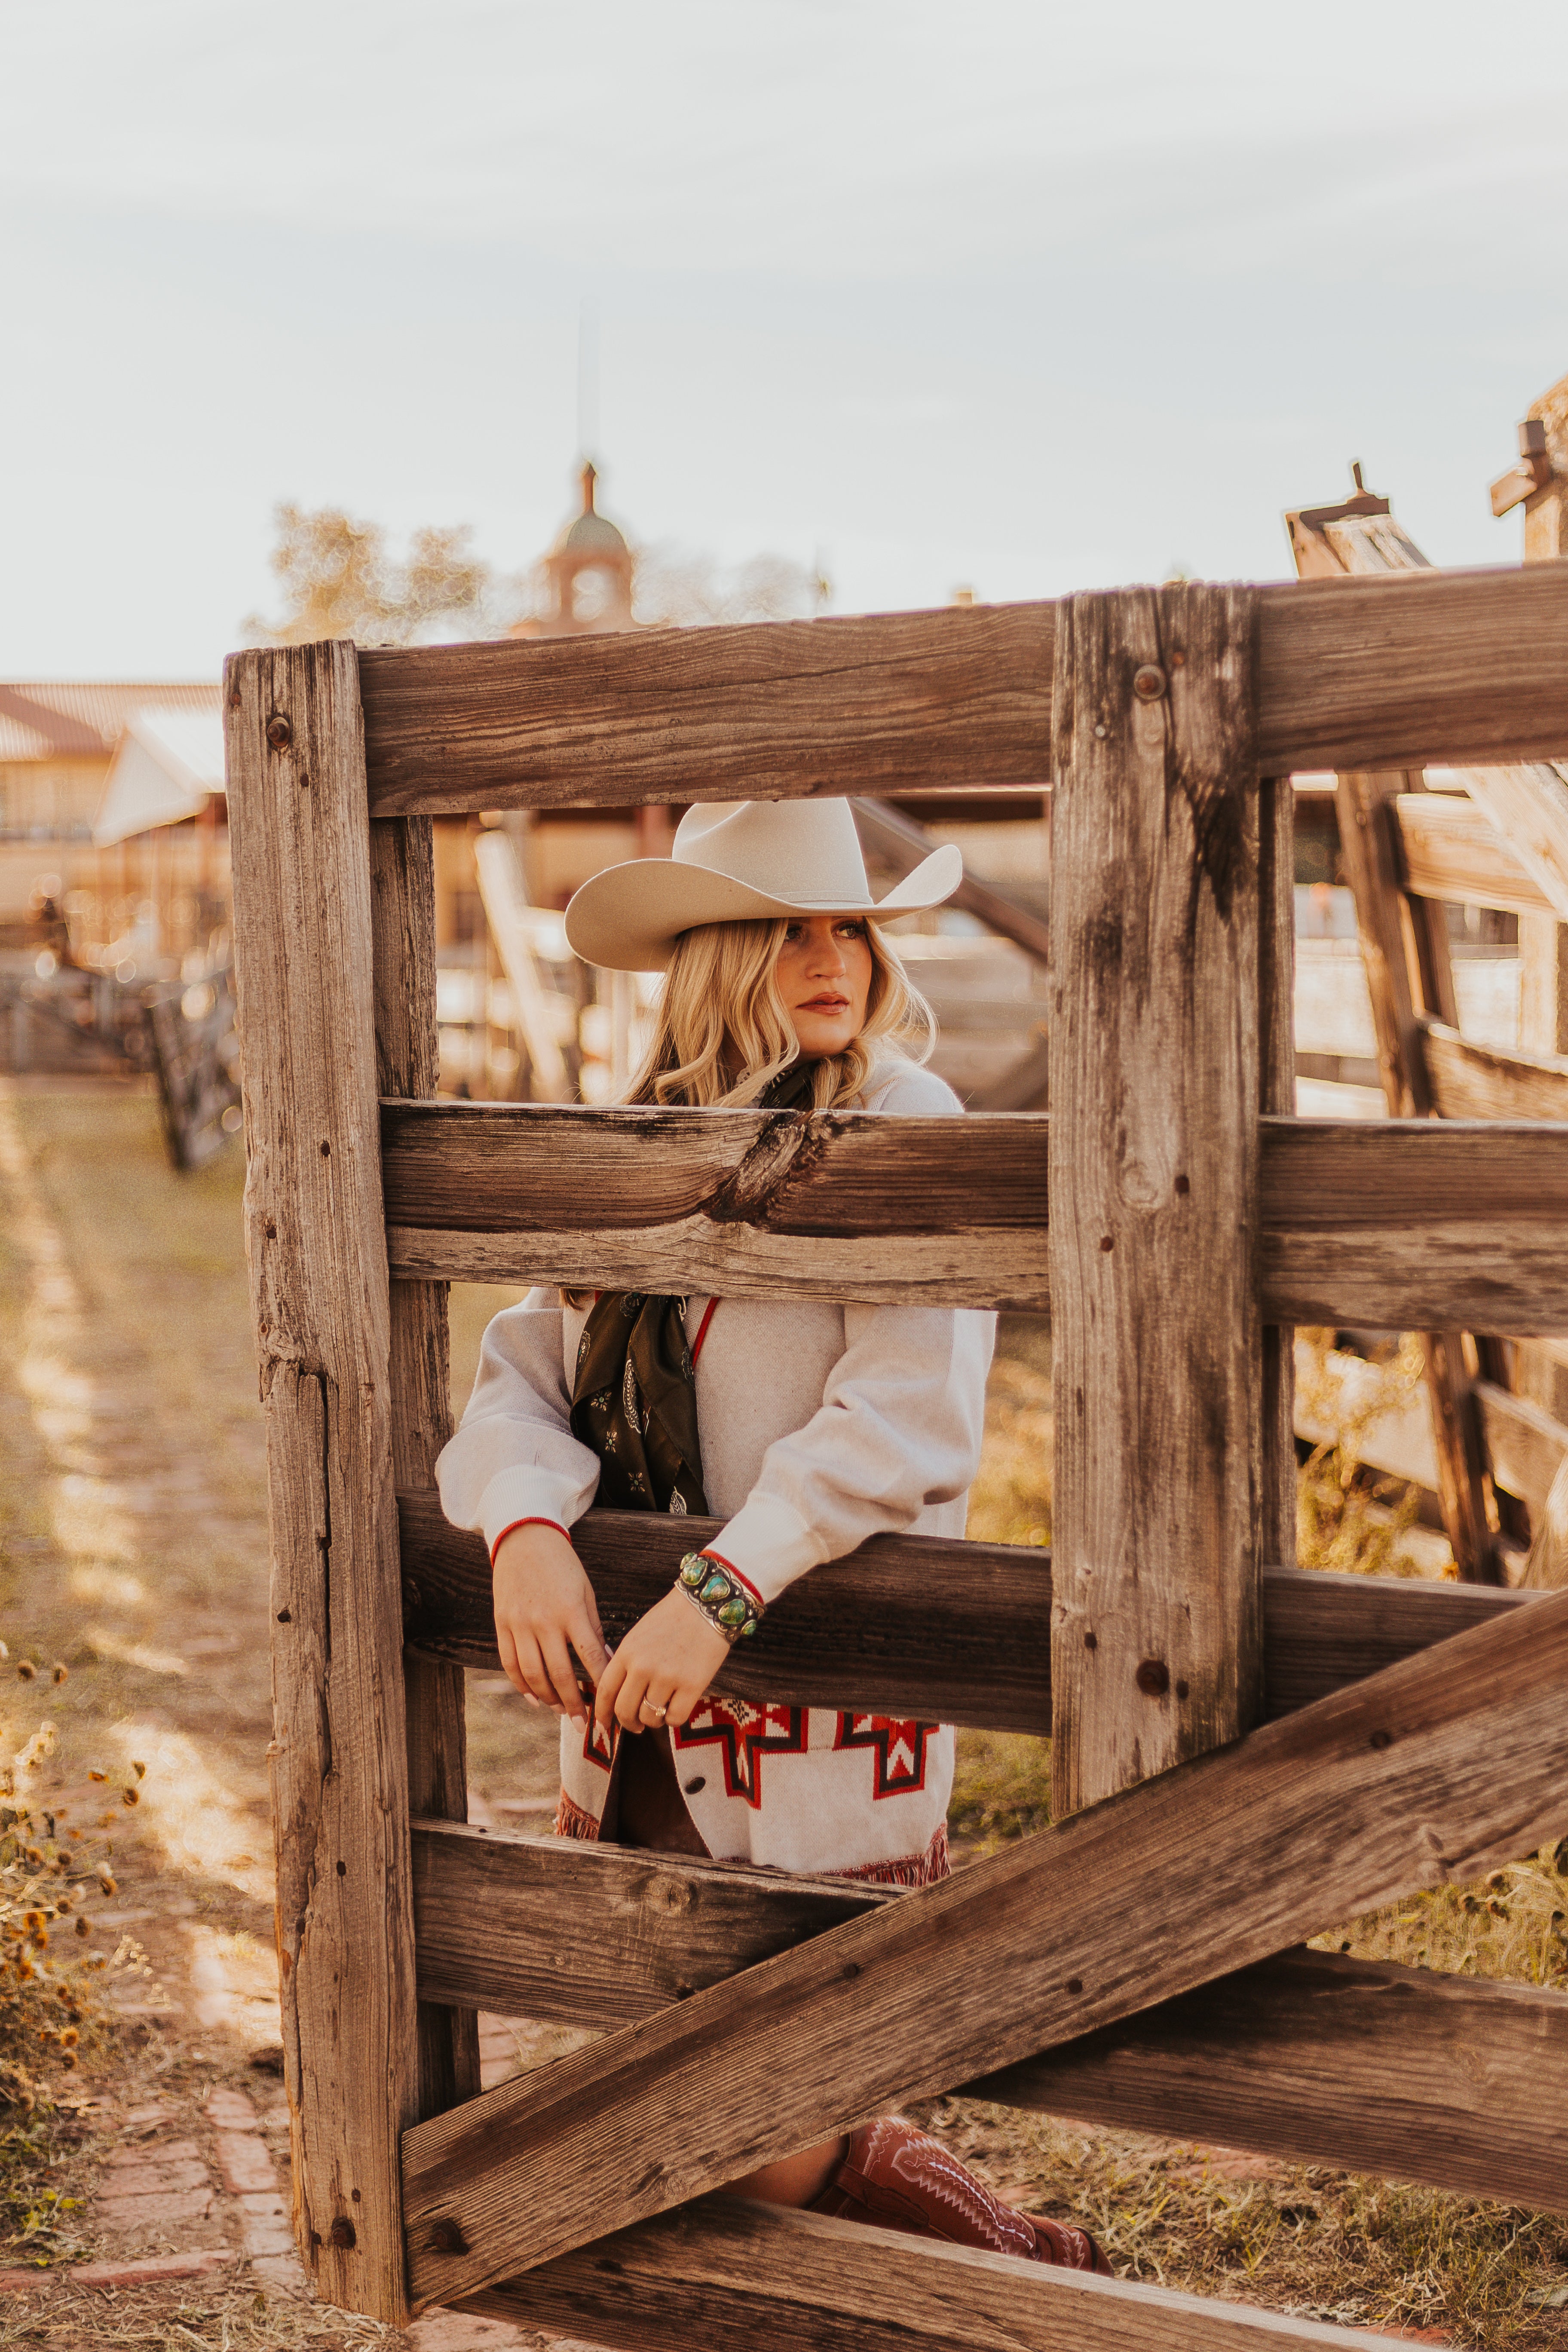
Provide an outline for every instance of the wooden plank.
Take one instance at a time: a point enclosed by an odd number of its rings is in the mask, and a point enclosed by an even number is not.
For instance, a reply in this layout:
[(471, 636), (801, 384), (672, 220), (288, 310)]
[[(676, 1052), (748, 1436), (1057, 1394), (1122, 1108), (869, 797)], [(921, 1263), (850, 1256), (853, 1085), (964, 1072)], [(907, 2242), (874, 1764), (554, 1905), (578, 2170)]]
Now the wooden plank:
[(1568, 916), (1568, 783), (1551, 762), (1534, 762), (1514, 767), (1471, 767), (1460, 771), (1472, 800), (1492, 822), (1520, 866), (1550, 904), (1559, 922)]
[[(948, 1721), (973, 1727), (1043, 1736), (1050, 1722), (1048, 1654), (1039, 1632), (1050, 1618), (1050, 1556), (1046, 1550), (911, 1536), (878, 1536), (847, 1558), (820, 1566), (777, 1601), (745, 1656), (731, 1652), (715, 1686), (732, 1695)], [(1263, 1571), (1266, 1711), (1272, 1717), (1298, 1708), (1516, 1605), (1511, 1594), (1403, 1578), (1342, 1577), (1276, 1566)], [(498, 1671), (488, 1559), (480, 1537), (448, 1526), (435, 1497), (423, 1492), (399, 1496), (406, 1638), (422, 1652)], [(575, 1526), (574, 1538), (592, 1580), (607, 1637), (616, 1642), (667, 1589), (682, 1550), (720, 1534), (721, 1521), (689, 1519), (679, 1530), (643, 1515), (592, 1511)]]
[[(369, 830), (377, 1090), (407, 1097), (436, 1095), (439, 1063), (436, 1005), (434, 866), (430, 820), (414, 817), (376, 823)], [(398, 1487), (434, 1492), (436, 1456), (450, 1433), (447, 1285), (402, 1281), (390, 1286), (389, 1356), (392, 1471)], [(467, 1818), (465, 1694), (462, 1668), (453, 1663), (409, 1653), (404, 1662), (410, 1806), (421, 1815), (463, 1822)], [(478, 2093), (479, 2083), (477, 2014), (421, 2000), (417, 2011), (417, 2113), (427, 2116)]]
[(632, 1235), (700, 1215), (716, 1225), (741, 1224), (780, 1234), (936, 1236), (952, 1227), (1000, 1232), (1045, 1227), (1047, 1181), (1043, 1118), (1017, 1117), (975, 1121), (841, 1112), (706, 1111), (388, 1101), (381, 1112), (384, 1193), (388, 1225), (496, 1234), (578, 1232)]
[(416, 1821), (413, 1840), (417, 1970), (424, 1999), (602, 2030), (652, 2015), (693, 1993), (894, 1898), (890, 1890), (635, 1850)]
[(1535, 1119), (1568, 1121), (1568, 1056), (1538, 1053), (1510, 1053), (1462, 1037), (1455, 1027), (1425, 1019), (1420, 1024), (1423, 1055), (1434, 1109), (1445, 1119)]
[[(1050, 962), (1049, 925), (1044, 918), (1004, 891), (967, 873), (948, 904), (971, 915), (1044, 964)], [(901, 877), (913, 870), (938, 845), (924, 827), (895, 809), (868, 799), (856, 799), (852, 804), (862, 842), (885, 863), (896, 866)]]
[(1522, 1053), (1557, 1057), (1568, 1055), (1568, 926), (1550, 916), (1524, 913), (1519, 917), (1520, 984), (1519, 1045)]
[(225, 669), (227, 785), (247, 1148), (247, 1250), (268, 1437), (274, 1709), (273, 1775), (283, 2048), (290, 2117), (296, 2232), (321, 2298), (395, 2323), (405, 2314), (397, 2134), (416, 2115), (416, 2025), (401, 1616), (391, 1454), (388, 1288), (379, 1173), (370, 862), (354, 647), (342, 642), (237, 654)]
[[(416, 2303), (446, 2302), (703, 2192), (906, 2100), (931, 2095), (1107, 2025), (1275, 1952), (1331, 1920), (1372, 1909), (1423, 1885), (1466, 1882), (1560, 1833), (1568, 1820), (1568, 1594), (1553, 1593), (1169, 1772), (731, 1979), (405, 2134), (403, 2163), (411, 2284)], [(1150, 1854), (1161, 1857), (1160, 1935), (1151, 1937), (1145, 1901)]]
[(527, 1052), (531, 1090), (538, 1099), (558, 1102), (567, 1098), (571, 1091), (565, 1059), (552, 1024), (551, 1010), (526, 924), (527, 901), (522, 887), (517, 847), (506, 834), (495, 829), (481, 833), (473, 845), (476, 871), (488, 927), (511, 992), (513, 1014)]
[[(454, 815), (486, 807), (618, 806), (648, 802), (807, 795), (826, 790), (892, 797), (912, 791), (985, 792), (1005, 783), (1038, 782), (1047, 766), (1055, 606), (1043, 604), (615, 637), (367, 651), (360, 660), (373, 812)], [(1521, 570), (1306, 581), (1260, 589), (1258, 751), (1264, 772), (1552, 759), (1568, 751), (1568, 568), (1541, 563)]]
[(1547, 1123), (1263, 1121), (1259, 1279), (1266, 1309), (1310, 1325), (1522, 1332), (1568, 1329), (1568, 1266), (1553, 1236), (1568, 1217), (1568, 1129)]
[[(1051, 1031), (1050, 1266), (1055, 1392), (1052, 1809), (1058, 1820), (1174, 1763), (1235, 1738), (1261, 1711), (1262, 1339), (1253, 1269), (1261, 1076), (1258, 931), (1259, 874), (1253, 645), (1257, 615), (1250, 591), (1185, 587), (1072, 597), (1058, 615), (1052, 902), (1057, 942)], [(1159, 1376), (1149, 1378), (1151, 1334), (1158, 1332)]]
[(384, 1106), (383, 1145), (390, 1260), (398, 1273), (688, 1291), (701, 1287), (730, 1297), (816, 1296), (899, 1304), (923, 1297), (952, 1305), (951, 1285), (974, 1282), (963, 1303), (1037, 1307), (1045, 1301), (1047, 1172), (1042, 1128), (1021, 1117), (991, 1122), (972, 1142), (969, 1122), (828, 1114), (557, 1109), (529, 1106), (389, 1105)]
[(1489, 1381), (1477, 1383), (1476, 1394), (1497, 1483), (1527, 1504), (1533, 1521), (1544, 1513), (1552, 1483), (1568, 1452), (1568, 1429), (1534, 1403)]
[(465, 2301), (464, 2309), (553, 2336), (560, 2332), (631, 2352), (688, 2352), (694, 2340), (720, 2352), (1397, 2352), (1395, 2338), (1226, 2302), (1190, 2297), (1151, 2285), (1073, 2273), (854, 2223), (732, 2200), (712, 2200), (622, 2233)]
[(856, 791), (882, 794), (1039, 782), (1047, 772), (1053, 606), (1040, 604), (524, 643), (505, 642), (365, 655), (362, 662), (373, 806), (376, 814), (794, 796)]
[[(1119, 2128), (1218, 2140), (1266, 2155), (1411, 2179), (1542, 2210), (1568, 2210), (1568, 2183), (1558, 2148), (1562, 2091), (1568, 2077), (1568, 1994), (1297, 1948), (960, 2088), (959, 2094)], [(629, 2024), (900, 1895), (890, 1890), (512, 1833), (415, 1822), (414, 1846), (417, 1967), (423, 1996), (603, 2032)]]
[(1551, 913), (1550, 900), (1527, 874), (1507, 841), (1475, 802), (1454, 793), (1402, 793), (1394, 803), (1403, 883), (1409, 891), (1439, 901), (1478, 904), (1525, 915)]
[[(733, 1297), (812, 1296), (1040, 1307), (1048, 1302), (1043, 1114), (973, 1115), (961, 1123), (831, 1115), (560, 1110), (543, 1107), (384, 1104), (383, 1115), (392, 1269), (427, 1279), (611, 1281), (627, 1287), (721, 1288)], [(1261, 1123), (1260, 1299), (1267, 1319), (1422, 1329), (1436, 1307), (1455, 1328), (1568, 1329), (1568, 1277), (1550, 1230), (1568, 1217), (1568, 1160), (1563, 1129), (1546, 1123), (1368, 1123), (1265, 1118)], [(777, 1158), (798, 1160), (777, 1182), (766, 1125), (784, 1129)], [(958, 1229), (932, 1234), (932, 1200), (949, 1203)], [(629, 1223), (639, 1183), (647, 1204), (647, 1230)], [(826, 1130), (822, 1148), (792, 1139), (804, 1128)]]
[(1414, 2181), (1535, 2210), (1568, 2211), (1568, 2174), (1561, 2160), (1562, 2102), (1568, 2081), (1568, 1994), (1528, 1985), (1486, 1981), (1299, 1948), (1224, 1978), (1171, 2002), (963, 2087), (965, 2094), (1115, 2128), (1209, 2140), (1299, 2162)]
[[(1294, 847), (1295, 787), (1289, 776), (1263, 780), (1259, 793), (1259, 911), (1258, 969), (1259, 1108), (1264, 1114), (1293, 1116), (1296, 1097), (1296, 1056), (1294, 1044)], [(1296, 1559), (1298, 1483), (1294, 1434), (1295, 1346), (1293, 1327), (1270, 1323), (1262, 1327), (1262, 1425), (1263, 1480), (1260, 1544), (1264, 1559), (1289, 1566)]]
[[(1432, 1104), (1419, 1025), (1423, 1014), (1458, 1022), (1445, 919), (1430, 901), (1408, 895), (1401, 872), (1395, 809), (1405, 783), (1417, 797), (1422, 777), (1387, 771), (1342, 772), (1337, 787), (1342, 849), (1354, 897), (1385, 1101), (1395, 1118), (1429, 1115)], [(1460, 1578), (1489, 1583), (1498, 1580), (1497, 1507), (1469, 1379), (1464, 1335), (1447, 1324), (1420, 1332), (1442, 1518)], [(1347, 574), (1430, 572), (1427, 561), (1389, 514), (1341, 516), (1325, 520), (1322, 538)]]
[[(717, 1679), (716, 1688), (736, 1696), (873, 1711), (1045, 1735), (1050, 1724), (1047, 1627), (1050, 1614), (1049, 1558), (1037, 1548), (879, 1535), (847, 1559), (825, 1564), (796, 1582), (773, 1607), (754, 1639), (731, 1652)], [(415, 1646), (474, 1665), (497, 1667), (488, 1559), (480, 1538), (448, 1527), (434, 1496), (400, 1496), (406, 1636)], [(721, 1533), (722, 1521), (592, 1511), (574, 1529), (574, 1542), (593, 1583), (606, 1638), (613, 1645), (668, 1588), (682, 1553)], [(995, 1638), (999, 1625), (1012, 1629), (1005, 1645)]]

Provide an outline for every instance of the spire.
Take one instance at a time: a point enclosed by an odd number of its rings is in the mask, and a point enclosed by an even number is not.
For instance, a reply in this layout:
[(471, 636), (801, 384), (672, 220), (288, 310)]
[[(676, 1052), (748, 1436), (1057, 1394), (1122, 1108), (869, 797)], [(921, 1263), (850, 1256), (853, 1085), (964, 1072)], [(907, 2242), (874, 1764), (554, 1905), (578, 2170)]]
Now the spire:
[(595, 514), (595, 487), (598, 472), (591, 458), (584, 458), (581, 474), (583, 499), (583, 515), (589, 516)]

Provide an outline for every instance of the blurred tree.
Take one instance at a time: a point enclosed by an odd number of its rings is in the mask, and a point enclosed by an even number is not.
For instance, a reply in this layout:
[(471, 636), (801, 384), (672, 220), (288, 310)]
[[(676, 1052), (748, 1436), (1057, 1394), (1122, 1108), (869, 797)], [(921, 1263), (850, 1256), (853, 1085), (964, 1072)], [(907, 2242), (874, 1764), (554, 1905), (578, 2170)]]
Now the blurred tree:
[[(283, 502), (274, 510), (278, 539), (269, 563), (283, 587), (284, 613), (277, 622), (252, 614), (242, 626), (253, 643), (289, 644), (346, 636), (363, 646), (399, 646), (437, 640), (497, 636), (546, 604), (543, 567), (519, 577), (499, 573), (470, 548), (471, 529), (426, 527), (412, 533), (406, 561), (392, 554), (384, 528), (330, 507), (311, 510)], [(814, 617), (832, 593), (821, 572), (781, 556), (764, 553), (726, 569), (707, 554), (665, 546), (639, 551), (636, 559), (633, 611), (639, 626), (684, 627)]]
[(278, 623), (252, 614), (243, 626), (253, 642), (285, 644), (347, 636), (363, 645), (405, 645), (436, 636), (494, 635), (516, 609), (516, 590), (496, 579), (488, 564), (470, 551), (468, 528), (426, 528), (414, 532), (405, 562), (392, 556), (381, 526), (358, 520), (338, 509), (306, 509), (285, 502), (275, 509), (278, 539), (270, 562), (284, 588), (285, 613)]

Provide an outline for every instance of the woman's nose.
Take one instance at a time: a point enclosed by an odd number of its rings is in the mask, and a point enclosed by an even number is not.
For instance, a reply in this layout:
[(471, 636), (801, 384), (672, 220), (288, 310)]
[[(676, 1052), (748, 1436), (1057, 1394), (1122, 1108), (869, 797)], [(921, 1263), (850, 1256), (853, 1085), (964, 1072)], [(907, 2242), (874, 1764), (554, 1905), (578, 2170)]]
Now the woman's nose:
[(809, 961), (810, 971), (814, 976), (838, 977), (847, 969), (841, 945), (831, 931), (825, 936), (814, 936)]

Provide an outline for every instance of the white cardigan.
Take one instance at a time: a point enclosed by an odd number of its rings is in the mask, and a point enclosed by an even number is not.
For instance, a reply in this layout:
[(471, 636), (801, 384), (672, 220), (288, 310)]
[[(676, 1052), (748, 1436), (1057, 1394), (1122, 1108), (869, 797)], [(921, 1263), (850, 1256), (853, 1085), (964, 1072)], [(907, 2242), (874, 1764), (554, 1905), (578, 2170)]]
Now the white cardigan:
[[(694, 1375), (705, 1490), (710, 1511), (729, 1522), (713, 1547), (771, 1602), (798, 1577), (885, 1529), (961, 1537), (979, 1454), (994, 1317), (965, 1309), (725, 1300), (714, 1311)], [(710, 1698), (673, 1738), (678, 1777), (696, 1827), (713, 1855), (801, 1872), (844, 1873), (910, 1880), (940, 1873), (954, 1754), (952, 1729), (826, 1709), (775, 1707)], [(600, 1465), (568, 1426), (574, 1367), (584, 1314), (563, 1307), (557, 1291), (537, 1289), (488, 1327), (469, 1406), (436, 1466), (443, 1507), (452, 1523), (481, 1532), (489, 1548), (517, 1520), (540, 1516), (570, 1528), (593, 1501)], [(563, 1721), (562, 1828), (595, 1837), (607, 1794), (612, 1753)], [(874, 1069), (861, 1098), (867, 1110), (920, 1117), (959, 1113), (958, 1097), (934, 1075), (901, 1060)], [(687, 1301), (688, 1330), (695, 1336), (708, 1301)]]

